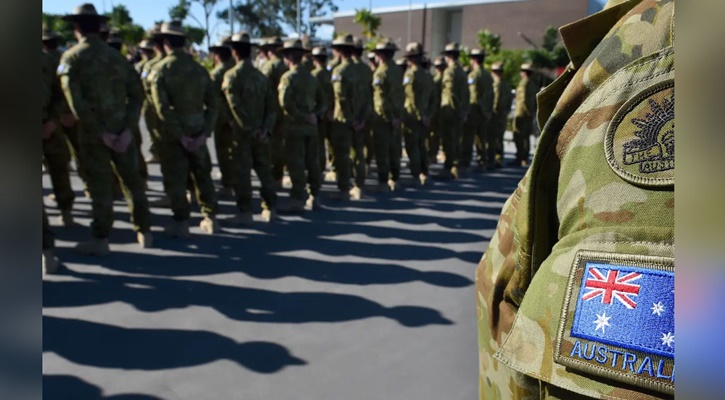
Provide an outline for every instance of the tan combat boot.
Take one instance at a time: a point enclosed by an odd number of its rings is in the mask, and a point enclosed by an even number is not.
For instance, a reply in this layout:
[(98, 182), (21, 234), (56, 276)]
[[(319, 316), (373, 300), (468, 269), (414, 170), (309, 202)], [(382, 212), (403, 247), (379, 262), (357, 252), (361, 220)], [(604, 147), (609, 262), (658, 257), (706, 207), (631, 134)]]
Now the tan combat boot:
[(79, 243), (74, 248), (79, 252), (86, 255), (102, 256), (106, 255), (110, 253), (109, 243), (107, 238), (92, 238), (90, 241)]
[(276, 218), (276, 211), (274, 210), (268, 209), (264, 209), (261, 214), (262, 221), (268, 223), (273, 222)]
[(314, 196), (310, 195), (305, 203), (305, 210), (312, 211), (314, 211), (320, 209), (320, 204), (318, 199), (317, 196)]
[(426, 174), (420, 172), (419, 177), (420, 186), (425, 186), (427, 183), (428, 178)]
[(362, 197), (362, 190), (360, 187), (356, 186), (349, 191), (349, 198), (353, 200), (360, 200)]
[(460, 175), (459, 170), (457, 166), (453, 166), (450, 171), (450, 173), (453, 179), (459, 179)]
[(391, 192), (397, 191), (396, 190), (398, 186), (397, 182), (395, 180), (389, 179), (387, 183), (388, 187), (389, 187)]
[(137, 232), (137, 240), (141, 248), (152, 248), (153, 246), (153, 236), (151, 232)]
[(200, 227), (204, 233), (211, 234), (217, 233), (219, 230), (219, 226), (218, 222), (215, 217), (211, 216), (207, 217), (206, 217), (200, 222)]
[(42, 253), (42, 275), (50, 274), (54, 274), (58, 272), (59, 266), (59, 260), (54, 255), (52, 250), (44, 250)]
[(282, 180), (282, 187), (289, 188), (292, 186), (292, 182), (289, 176), (284, 176), (284, 177)]
[(336, 172), (334, 171), (328, 171), (325, 175), (324, 179), (326, 183), (327, 182), (336, 182), (337, 180)]
[(188, 221), (174, 221), (169, 225), (165, 228), (165, 232), (172, 237), (177, 238), (189, 238), (190, 236)]

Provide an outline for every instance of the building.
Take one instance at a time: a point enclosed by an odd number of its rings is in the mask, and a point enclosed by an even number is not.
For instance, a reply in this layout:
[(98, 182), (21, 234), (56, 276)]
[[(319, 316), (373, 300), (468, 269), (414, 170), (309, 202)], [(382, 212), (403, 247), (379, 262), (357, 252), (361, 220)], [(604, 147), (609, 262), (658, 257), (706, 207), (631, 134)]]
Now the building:
[[(391, 38), (402, 48), (410, 41), (422, 42), (429, 54), (436, 55), (443, 49), (446, 43), (456, 41), (469, 48), (477, 47), (477, 32), (485, 28), (501, 35), (503, 47), (524, 49), (531, 47), (526, 38), (538, 44), (548, 26), (558, 27), (585, 17), (594, 12), (601, 10), (603, 6), (602, 0), (459, 0), (461, 1), (438, 2), (395, 7), (372, 8), (373, 14), (381, 17), (382, 22), (378, 31), (379, 35)], [(312, 22), (333, 25), (336, 33), (342, 32), (360, 36), (362, 27), (354, 22), (355, 10), (337, 12), (330, 16), (311, 18)]]

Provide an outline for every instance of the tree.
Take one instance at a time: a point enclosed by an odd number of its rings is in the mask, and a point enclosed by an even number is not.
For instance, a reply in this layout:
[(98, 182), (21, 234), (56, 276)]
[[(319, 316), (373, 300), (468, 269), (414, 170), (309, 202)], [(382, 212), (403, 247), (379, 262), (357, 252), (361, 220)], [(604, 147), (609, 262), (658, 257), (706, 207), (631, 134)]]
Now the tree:
[(117, 5), (112, 8), (111, 12), (104, 14), (109, 17), (109, 26), (120, 30), (124, 42), (135, 44), (141, 41), (144, 37), (144, 29), (142, 26), (133, 23), (133, 19), (130, 14), (129, 10), (123, 5)]
[(381, 25), (382, 21), (381, 17), (373, 14), (372, 11), (371, 11), (364, 8), (360, 9), (356, 9), (355, 17), (354, 18), (354, 22), (362, 26), (362, 34), (366, 39), (371, 39), (377, 36), (377, 31)]
[[(237, 0), (233, 7), (234, 20), (240, 23), (241, 29), (246, 31), (253, 36), (269, 36), (282, 35), (285, 27), (296, 27), (297, 13), (297, 0)], [(314, 24), (304, 17), (308, 14), (313, 17), (324, 14), (326, 10), (334, 13), (339, 8), (334, 4), (334, 0), (300, 0), (300, 15), (303, 16), (300, 26), (301, 30), (300, 34), (315, 35), (318, 24)], [(217, 13), (217, 17), (221, 20), (228, 21), (230, 9), (226, 8)]]
[(71, 42), (75, 41), (75, 38), (72, 25), (66, 21), (62, 19), (62, 15), (42, 13), (42, 24), (46, 26), (56, 32), (59, 37), (59, 44), (63, 46), (67, 45)]
[[(195, 35), (193, 39), (190, 35), (190, 40), (196, 44), (201, 44), (206, 37), (207, 48), (211, 45), (211, 33), (210, 18), (213, 13), (215, 8), (220, 0), (179, 0), (179, 3), (169, 8), (169, 15), (172, 20), (174, 19), (184, 21), (188, 18), (193, 19), (199, 26), (203, 32), (204, 35), (200, 41), (195, 41), (198, 37), (198, 31), (194, 30), (197, 28), (191, 28), (187, 26), (187, 30), (192, 29), (191, 32)], [(190, 12), (191, 7), (194, 2), (202, 6), (204, 17), (204, 21), (202, 22)]]
[(502, 43), (500, 35), (496, 33), (494, 33), (487, 29), (483, 30), (480, 30), (477, 35), (478, 37), (478, 43), (481, 49), (485, 50), (487, 55), (494, 55), (498, 54), (501, 50)]

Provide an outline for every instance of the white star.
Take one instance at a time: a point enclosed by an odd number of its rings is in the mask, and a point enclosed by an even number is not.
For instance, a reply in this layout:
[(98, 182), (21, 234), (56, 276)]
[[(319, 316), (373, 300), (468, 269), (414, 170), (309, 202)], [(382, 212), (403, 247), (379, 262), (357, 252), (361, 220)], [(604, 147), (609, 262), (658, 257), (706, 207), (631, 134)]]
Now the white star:
[(653, 303), (653, 307), (651, 309), (653, 314), (658, 314), (656, 315), (661, 316), (661, 313), (664, 311), (664, 307), (661, 302), (655, 303), (657, 304)]
[(665, 343), (668, 347), (672, 347), (672, 343), (674, 342), (675, 336), (670, 332), (669, 332), (665, 334), (663, 333), (661, 338), (659, 339), (661, 340), (663, 345), (665, 345)]
[(595, 329), (595, 332), (601, 328), (604, 334), (605, 328), (612, 325), (608, 322), (611, 318), (611, 316), (606, 316), (606, 312), (603, 312), (601, 315), (597, 314), (598, 319), (593, 322), (593, 323), (597, 325)]

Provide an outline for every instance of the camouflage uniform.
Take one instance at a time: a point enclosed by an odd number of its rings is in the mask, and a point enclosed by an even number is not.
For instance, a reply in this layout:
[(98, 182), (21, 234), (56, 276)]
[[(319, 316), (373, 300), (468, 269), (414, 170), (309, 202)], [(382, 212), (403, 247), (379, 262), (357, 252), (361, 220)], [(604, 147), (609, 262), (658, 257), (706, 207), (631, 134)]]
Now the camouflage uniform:
[(511, 85), (502, 76), (493, 75), (494, 98), (493, 115), (491, 121), (491, 130), (490, 135), (494, 141), (493, 146), (488, 148), (488, 158), (489, 162), (493, 161), (496, 166), (501, 166), (503, 158), (503, 144), (504, 136), (507, 126), (508, 118), (513, 100)]
[[(365, 125), (363, 129), (364, 139), (363, 140), (365, 158), (364, 156), (365, 165), (369, 166), (374, 158), (375, 152), (375, 148), (372, 129), (372, 111), (373, 93), (371, 85), (373, 80), (373, 72), (367, 63), (354, 54), (351, 61), (360, 80), (362, 91), (363, 104), (368, 105), (364, 110), (364, 119)], [(362, 47), (361, 41), (355, 45)]]
[(278, 103), (269, 81), (261, 72), (254, 68), (251, 60), (243, 60), (225, 74), (222, 88), (236, 124), (234, 130), (235, 144), (232, 158), (235, 169), (234, 180), (234, 190), (239, 211), (243, 213), (252, 213), (252, 193), (251, 170), (254, 169), (260, 181), (261, 188), (262, 206), (264, 210), (274, 210), (277, 200), (277, 196), (273, 187), (273, 180), (271, 170), (270, 143), (261, 141), (252, 137), (254, 132), (258, 130), (270, 132), (274, 129), (277, 118)]
[[(333, 120), (330, 133), (334, 156), (334, 164), (337, 177), (337, 185), (341, 193), (346, 194), (350, 189), (350, 150), (353, 144), (353, 135), (361, 137), (361, 133), (354, 134), (352, 126), (359, 116), (357, 112), (360, 108), (359, 80), (350, 61), (344, 60), (333, 69), (331, 80), (334, 93), (334, 109)], [(359, 163), (362, 167), (364, 173), (364, 163)]]
[[(52, 119), (53, 115), (51, 110), (53, 91), (53, 87), (56, 81), (54, 65), (48, 53), (42, 52), (42, 69), (41, 82), (42, 94), (41, 99), (42, 121), (44, 123)], [(42, 251), (52, 250), (55, 246), (54, 233), (51, 231), (44, 205), (43, 205), (42, 216)]]
[[(673, 398), (674, 388), (674, 321), (674, 105), (674, 4), (673, 0), (631, 0), (608, 6), (601, 12), (560, 29), (572, 61), (567, 70), (538, 96), (540, 123), (544, 128), (531, 166), (504, 208), (495, 234), (476, 271), (479, 337), (480, 398), (603, 399), (638, 399)], [(638, 268), (637, 297), (620, 294), (612, 300), (612, 289), (603, 290), (585, 304), (582, 290), (596, 274), (583, 275), (593, 259), (613, 277), (615, 269)], [(598, 325), (583, 321), (596, 335), (613, 334), (624, 328), (630, 333), (626, 340), (603, 343), (595, 335), (575, 337), (574, 320), (589, 305), (614, 312), (636, 312), (639, 307), (647, 318), (670, 318), (671, 327), (621, 315), (619, 320), (597, 314)], [(632, 350), (643, 332), (661, 328), (651, 347)], [(672, 304), (662, 310), (643, 300), (655, 290)], [(672, 280), (662, 287), (645, 286), (645, 280), (657, 276)]]
[(212, 218), (216, 213), (217, 205), (216, 194), (211, 176), (212, 163), (206, 143), (191, 153), (182, 146), (181, 139), (185, 136), (194, 138), (211, 136), (218, 115), (219, 105), (218, 91), (207, 72), (192, 56), (181, 49), (174, 49), (166, 58), (154, 67), (148, 79), (150, 84), (153, 104), (160, 121), (160, 136), (157, 143), (166, 193), (170, 200), (174, 220), (178, 222), (189, 221), (191, 210), (186, 194), (187, 180), (191, 174), (202, 214), (207, 218)]
[(141, 79), (145, 94), (145, 98), (142, 109), (142, 114), (148, 130), (151, 141), (151, 145), (150, 150), (151, 154), (158, 156), (158, 151), (157, 147), (161, 136), (160, 128), (160, 121), (153, 105), (153, 100), (151, 92), (151, 83), (149, 79), (151, 74), (156, 66), (167, 56), (163, 53), (160, 53), (155, 56), (143, 64), (141, 72)]
[(431, 117), (435, 104), (435, 98), (430, 75), (418, 65), (413, 65), (407, 68), (403, 81), (405, 96), (405, 105), (404, 135), (406, 152), (409, 158), (411, 172), (414, 178), (418, 179), (421, 173), (427, 176), (428, 170), (427, 166), (426, 137), (426, 128), (423, 124), (423, 120)]
[(219, 113), (214, 131), (214, 140), (217, 158), (221, 174), (221, 183), (223, 187), (231, 189), (233, 185), (234, 165), (232, 155), (232, 150), (234, 146), (233, 118), (224, 94), (221, 90), (224, 77), (227, 71), (234, 67), (234, 61), (230, 59), (226, 62), (217, 65), (210, 73), (211, 78), (214, 85), (219, 91), (220, 101)]
[(108, 238), (113, 221), (113, 180), (114, 172), (121, 181), (123, 193), (129, 205), (134, 230), (143, 233), (148, 232), (151, 226), (149, 207), (138, 168), (138, 155), (132, 142), (125, 153), (119, 154), (106, 147), (100, 138), (103, 132), (118, 133), (131, 128), (138, 123), (143, 95), (137, 80), (131, 79), (127, 61), (115, 50), (110, 47), (96, 34), (91, 34), (81, 39), (78, 44), (64, 53), (58, 71), (67, 101), (79, 123), (79, 147), (92, 203), (93, 220), (91, 225), (93, 236), (100, 239)]
[(324, 102), (322, 90), (317, 81), (304, 66), (294, 66), (282, 76), (278, 89), (279, 102), (283, 116), (283, 123), (286, 134), (286, 159), (292, 185), (290, 199), (306, 201), (305, 185), (309, 182), (309, 194), (314, 197), (318, 196), (321, 183), (321, 178), (318, 153), (319, 142), (317, 138), (317, 127), (307, 120), (310, 115), (320, 116), (324, 110)]
[(402, 149), (401, 127), (392, 125), (395, 120), (402, 121), (404, 116), (405, 95), (403, 89), (403, 77), (402, 71), (391, 59), (380, 63), (373, 75), (373, 89), (375, 118), (374, 123), (374, 138), (376, 145), (376, 156), (378, 171), (378, 184), (384, 184), (390, 180), (397, 182), (400, 177), (400, 165)]
[(538, 90), (534, 77), (526, 77), (522, 78), (516, 90), (514, 119), (513, 130), (514, 141), (517, 149), (516, 160), (522, 162), (528, 162), (530, 151), (530, 137), (533, 132), (533, 125), (536, 114), (536, 94)]
[(470, 106), (468, 116), (463, 134), (461, 149), (461, 156), (459, 164), (465, 167), (471, 166), (474, 138), (477, 151), (477, 161), (480, 166), (485, 164), (485, 147), (488, 142), (489, 132), (489, 127), (492, 113), (493, 103), (493, 83), (492, 78), (488, 71), (482, 67), (474, 67), (468, 76), (468, 81), (470, 97)]
[(463, 70), (457, 62), (448, 65), (443, 74), (441, 80), (441, 105), (440, 109), (441, 139), (445, 156), (444, 171), (453, 172), (453, 167), (458, 165), (458, 157), (460, 153), (460, 146), (461, 142), (464, 116), (468, 113), (469, 103), (469, 92), (466, 75)]
[[(284, 142), (286, 133), (283, 129), (281, 122), (282, 116), (278, 109), (276, 113), (277, 117), (271, 139), (271, 148), (272, 176), (275, 181), (280, 181), (283, 179), (285, 166), (285, 155)], [(281, 76), (288, 70), (283, 62), (274, 54), (271, 59), (269, 59), (261, 66), (260, 70), (267, 78), (272, 89), (275, 101), (278, 96), (277, 89)], [(279, 109), (279, 103), (275, 106)]]
[(433, 84), (433, 90), (435, 109), (432, 118), (431, 125), (431, 129), (427, 145), (429, 162), (434, 163), (437, 161), (437, 156), (439, 152), (441, 144), (441, 139), (443, 127), (441, 123), (440, 112), (442, 89), (442, 73), (436, 70), (432, 78)]
[(327, 114), (332, 109), (334, 102), (334, 95), (331, 82), (330, 72), (323, 67), (312, 69), (312, 75), (316, 78), (324, 96), (324, 103), (327, 111), (318, 119), (318, 150), (319, 164), (321, 172), (324, 171), (327, 161), (325, 140), (329, 141), (330, 124), (331, 122), (327, 115)]

